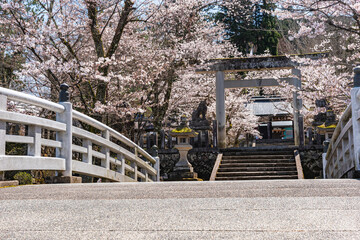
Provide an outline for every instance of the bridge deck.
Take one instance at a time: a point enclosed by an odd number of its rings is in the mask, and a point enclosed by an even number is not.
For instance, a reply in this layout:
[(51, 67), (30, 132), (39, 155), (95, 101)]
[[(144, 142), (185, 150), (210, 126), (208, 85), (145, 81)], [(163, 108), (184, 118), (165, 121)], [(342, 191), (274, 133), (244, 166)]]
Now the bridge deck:
[(125, 183), (21, 186), (17, 187), (0, 189), (0, 239), (169, 239), (326, 239), (360, 239), (360, 181), (348, 179), (342, 180), (306, 180), (219, 182)]

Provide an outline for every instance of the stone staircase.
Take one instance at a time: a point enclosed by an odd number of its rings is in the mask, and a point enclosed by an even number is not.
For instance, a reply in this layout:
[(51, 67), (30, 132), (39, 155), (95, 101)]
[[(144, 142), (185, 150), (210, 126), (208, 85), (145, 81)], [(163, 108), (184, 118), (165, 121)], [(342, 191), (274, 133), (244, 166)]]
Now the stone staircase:
[(223, 152), (223, 156), (216, 174), (215, 181), (227, 180), (261, 180), (284, 179), (298, 179), (298, 174), (293, 149), (282, 149), (278, 150), (260, 149), (253, 149), (227, 151)]

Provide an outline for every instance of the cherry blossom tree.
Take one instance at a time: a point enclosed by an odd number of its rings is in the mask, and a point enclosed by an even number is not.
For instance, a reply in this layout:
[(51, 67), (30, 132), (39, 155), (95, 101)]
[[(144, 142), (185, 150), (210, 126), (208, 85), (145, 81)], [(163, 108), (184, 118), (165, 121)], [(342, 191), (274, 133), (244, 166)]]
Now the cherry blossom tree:
[(349, 102), (350, 95), (349, 95), (353, 82), (353, 73), (352, 68), (359, 63), (360, 57), (360, 3), (355, 0), (334, 0), (330, 1), (316, 0), (302, 0), (298, 1), (286, 0), (278, 0), (279, 8), (276, 14), (282, 18), (288, 18), (297, 19), (300, 25), (299, 31), (290, 33), (294, 39), (305, 36), (312, 38), (321, 37), (321, 41), (315, 46), (314, 51), (329, 51), (329, 57), (319, 62), (307, 63), (308, 66), (304, 66), (302, 72), (303, 87), (302, 96), (304, 100), (304, 113), (310, 117), (317, 112), (314, 105), (315, 99), (326, 99), (337, 114), (340, 114), (346, 107)]
[[(360, 3), (356, 0), (273, 0), (278, 8), (272, 13), (282, 20), (288, 19), (295, 20), (299, 25), (299, 29), (293, 29), (289, 31), (290, 41), (297, 38), (309, 38), (316, 39), (317, 43), (312, 51), (321, 52), (328, 52), (328, 58), (315, 61), (296, 59), (302, 66), (298, 68), (302, 71), (302, 89), (299, 93), (303, 100), (303, 108), (302, 113), (305, 115), (307, 123), (310, 124), (313, 116), (319, 110), (315, 106), (315, 99), (326, 99), (338, 115), (346, 108), (349, 101), (349, 93), (352, 86), (353, 73), (352, 68), (359, 63), (360, 57)], [(273, 93), (287, 97), (291, 102), (294, 88), (286, 84), (282, 84), (282, 87), (277, 88), (265, 89), (265, 93)], [(291, 71), (282, 71), (260, 72), (248, 75), (257, 78), (266, 76), (278, 78), (291, 76)], [(229, 9), (237, 9), (239, 1), (230, 1), (225, 3)]]
[[(125, 133), (133, 126), (132, 122), (135, 113), (149, 111), (153, 117), (155, 128), (159, 130), (172, 109), (181, 109), (180, 99), (188, 107), (180, 111), (190, 112), (196, 104), (205, 98), (202, 93), (212, 90), (211, 94), (208, 94), (209, 104), (214, 104), (214, 80), (195, 74), (194, 68), (208, 59), (236, 55), (236, 49), (224, 40), (222, 27), (207, 20), (202, 10), (217, 1), (205, 1), (183, 0), (173, 1), (167, 0), (160, 3), (148, 0), (40, 0), (34, 1), (12, 0), (1, 0), (0, 9), (2, 16), (0, 24), (8, 26), (15, 30), (16, 34), (2, 35), (2, 48), (8, 51), (22, 52), (26, 58), (17, 74), (27, 86), (27, 90), (57, 102), (59, 85), (64, 82), (70, 84), (74, 107), (115, 127)], [(236, 129), (236, 124), (232, 123), (233, 129)], [(243, 121), (242, 129), (247, 124)], [(206, 82), (204, 87), (200, 82)], [(245, 114), (242, 119), (248, 119)], [(183, 91), (190, 88), (189, 92)]]
[[(76, 108), (114, 126), (125, 133), (131, 124), (135, 113), (149, 111), (153, 117), (155, 127), (159, 130), (171, 112), (176, 111), (180, 113), (189, 112), (202, 100), (207, 99), (209, 104), (209, 116), (214, 115), (214, 76), (203, 76), (195, 74), (194, 68), (208, 59), (238, 55), (236, 49), (223, 38), (224, 28), (208, 20), (203, 11), (207, 7), (214, 4), (221, 4), (231, 11), (241, 11), (241, 7), (236, 0), (210, 1), (179, 0), (175, 1), (125, 0), (1, 0), (1, 26), (14, 30), (12, 34), (2, 34), (1, 43), (1, 53), (22, 53), (26, 58), (17, 74), (30, 91), (56, 101), (60, 83), (65, 82), (71, 86), (72, 100)], [(303, 85), (304, 113), (312, 111), (315, 99), (327, 98), (334, 107), (339, 108), (345, 106), (351, 84), (352, 66), (358, 61), (360, 44), (359, 3), (355, 0), (322, 1), (318, 0), (273, 0), (278, 8), (275, 13), (278, 17), (297, 19), (301, 25), (299, 31), (289, 33), (295, 38), (305, 35), (309, 37), (324, 36), (314, 50), (331, 50), (327, 63), (303, 65)], [(244, 132), (250, 132), (256, 122), (253, 116), (242, 107), (249, 97), (240, 90), (226, 92), (228, 113), (234, 117), (228, 118), (229, 134), (235, 137)], [(276, 89), (268, 89), (283, 95), (291, 92), (289, 85)], [(292, 74), (290, 72), (275, 73), (272, 77), (279, 77)]]

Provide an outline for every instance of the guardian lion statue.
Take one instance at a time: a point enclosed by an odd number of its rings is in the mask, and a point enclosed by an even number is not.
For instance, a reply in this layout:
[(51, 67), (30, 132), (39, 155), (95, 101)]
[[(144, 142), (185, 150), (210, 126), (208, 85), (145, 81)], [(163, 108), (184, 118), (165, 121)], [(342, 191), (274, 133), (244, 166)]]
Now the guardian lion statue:
[(192, 121), (196, 122), (197, 121), (202, 120), (206, 120), (207, 106), (206, 100), (202, 101), (201, 101), (197, 108), (192, 114)]

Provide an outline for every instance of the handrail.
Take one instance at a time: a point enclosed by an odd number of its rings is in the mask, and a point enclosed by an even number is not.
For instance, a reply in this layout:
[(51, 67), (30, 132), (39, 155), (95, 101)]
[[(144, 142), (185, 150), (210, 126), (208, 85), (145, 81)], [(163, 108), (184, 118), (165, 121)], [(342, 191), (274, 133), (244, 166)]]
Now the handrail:
[[(139, 179), (146, 181), (159, 181), (160, 167), (159, 157), (153, 157), (143, 149), (122, 134), (102, 123), (73, 109), (71, 103), (66, 101), (59, 104), (55, 103), (26, 94), (3, 88), (0, 89), (0, 178), (3, 174), (3, 171), (18, 170), (50, 170), (61, 171), (65, 177), (71, 177), (73, 172), (98, 177), (105, 178), (114, 181), (136, 181)], [(57, 113), (56, 120), (51, 120), (20, 113), (15, 113), (7, 111), (7, 106), (8, 100), (16, 101), (48, 109)], [(28, 150), (24, 156), (7, 156), (5, 150), (6, 142), (14, 142), (27, 144)], [(6, 133), (7, 122), (28, 125), (28, 136), (19, 136)], [(73, 125), (73, 119), (80, 121), (98, 129), (102, 132), (101, 136), (90, 132), (86, 130)], [(42, 154), (42, 146), (52, 147), (56, 149), (56, 157), (47, 157)], [(42, 129), (53, 130), (56, 134), (56, 140), (42, 138)], [(73, 136), (82, 140), (79, 145), (73, 142)], [(93, 164), (93, 157), (101, 160), (101, 164)], [(79, 158), (73, 159), (73, 152), (81, 154)], [(120, 144), (113, 142), (111, 138), (119, 140)], [(101, 147), (97, 147), (93, 149), (93, 144)]]
[[(356, 136), (360, 134), (358, 130), (358, 122), (356, 118), (356, 108), (357, 102), (359, 98), (352, 96), (352, 100), (351, 104), (347, 107), (339, 121), (336, 127), (332, 137), (329, 144), (326, 154), (323, 154), (323, 158), (324, 178), (338, 178), (350, 176), (350, 175), (353, 170), (357, 170), (356, 166), (357, 162), (356, 152), (357, 152), (355, 145), (357, 144)], [(353, 89), (352, 92), (357, 91), (356, 89)]]
[(104, 124), (88, 116), (75, 110), (73, 110), (73, 118), (74, 118), (98, 129), (104, 131), (104, 130), (108, 130), (112, 136), (116, 138), (127, 145), (128, 146), (133, 148), (137, 148), (139, 152), (151, 162), (153, 163), (157, 162), (152, 158), (153, 157), (149, 154), (139, 146), (120, 133)]
[[(343, 114), (338, 123), (335, 129), (329, 144), (329, 146), (326, 153), (327, 166), (323, 166), (327, 169), (329, 164), (330, 164), (330, 157), (336, 152), (333, 152), (337, 149), (333, 149), (334, 145), (337, 145), (334, 147), (337, 147), (338, 138), (341, 134), (343, 135), (344, 134), (343, 131), (345, 127), (346, 126), (350, 123), (351, 125), (352, 109), (351, 103), (346, 109)], [(351, 126), (349, 128), (349, 126), (344, 130), (348, 130)]]
[(345, 123), (342, 127), (341, 123), (344, 122), (348, 122), (350, 119), (352, 115), (352, 108), (351, 103), (346, 109), (343, 114), (340, 120), (339, 119), (339, 123), (336, 127), (332, 136), (327, 152), (326, 156), (328, 157), (332, 152), (332, 147), (338, 137), (341, 133), (343, 126), (347, 125)]
[(300, 155), (298, 150), (294, 150), (295, 161), (297, 170), (298, 178), (299, 179), (304, 179), (303, 169), (301, 163)]
[(221, 153), (218, 154), (218, 155), (212, 171), (211, 176), (209, 180), (210, 181), (215, 181), (216, 175), (220, 166), (222, 159), (223, 154)]
[(0, 95), (4, 95), (8, 97), (10, 100), (17, 101), (25, 103), (30, 104), (50, 110), (59, 113), (61, 113), (65, 111), (65, 107), (60, 104), (56, 103), (30, 95), (31, 94), (26, 94), (9, 89), (1, 87), (0, 88)]

